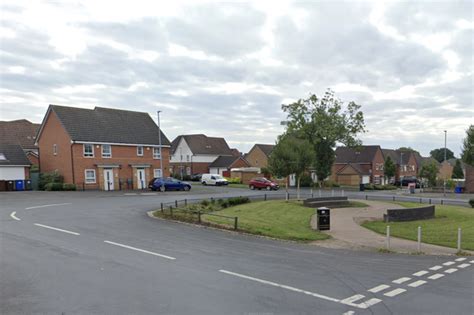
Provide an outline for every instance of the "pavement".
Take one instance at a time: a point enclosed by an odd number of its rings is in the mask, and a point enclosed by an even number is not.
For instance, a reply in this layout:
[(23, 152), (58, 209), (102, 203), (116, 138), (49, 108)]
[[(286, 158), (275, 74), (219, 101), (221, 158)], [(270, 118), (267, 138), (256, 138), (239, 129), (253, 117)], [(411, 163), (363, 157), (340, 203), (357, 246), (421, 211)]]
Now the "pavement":
[(255, 196), (263, 192), (212, 187), (187, 193), (166, 193), (154, 195), (125, 195), (121, 192), (26, 192), (0, 193), (0, 314), (469, 314), (473, 314), (474, 261), (473, 257), (419, 256), (327, 248), (311, 245), (286, 242), (149, 218), (146, 212), (156, 208), (162, 202), (171, 202), (179, 197), (187, 199), (245, 195)]

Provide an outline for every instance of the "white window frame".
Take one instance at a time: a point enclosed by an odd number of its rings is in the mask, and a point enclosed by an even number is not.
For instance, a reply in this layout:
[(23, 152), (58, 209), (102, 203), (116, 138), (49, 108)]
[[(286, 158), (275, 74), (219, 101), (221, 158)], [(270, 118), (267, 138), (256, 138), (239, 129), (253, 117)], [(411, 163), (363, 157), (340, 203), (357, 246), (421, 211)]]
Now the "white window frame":
[[(163, 177), (161, 173), (161, 170), (162, 169), (154, 169), (154, 173), (153, 174), (155, 178), (159, 178)], [(157, 176), (157, 172), (159, 172), (160, 174), (160, 176)]]
[[(94, 158), (95, 155), (94, 150), (95, 152), (94, 148), (94, 145), (92, 144), (83, 144), (83, 157), (88, 158)], [(88, 155), (89, 153), (86, 154), (86, 149), (85, 151), (86, 146), (91, 146), (92, 150), (92, 155)]]
[[(96, 173), (95, 169), (85, 169), (84, 173), (85, 177), (84, 180), (85, 184), (96, 184), (97, 180), (96, 177)], [(93, 172), (94, 176), (93, 177), (93, 182), (90, 177), (88, 181), (87, 173), (90, 171)]]
[[(142, 146), (137, 146), (137, 156), (143, 156), (144, 154), (144, 147)], [(141, 149), (141, 153), (140, 154), (139, 149)]]
[[(102, 158), (111, 158), (112, 156), (112, 146), (109, 144), (102, 144), (101, 147), (101, 152)], [(104, 147), (107, 146), (110, 148), (110, 152), (107, 154), (108, 153), (104, 153)]]
[(56, 156), (58, 152), (57, 148), (57, 144), (53, 144), (53, 155), (55, 155)]
[[(161, 160), (161, 148), (159, 147), (153, 147), (153, 159)], [(158, 152), (158, 154), (155, 153)]]

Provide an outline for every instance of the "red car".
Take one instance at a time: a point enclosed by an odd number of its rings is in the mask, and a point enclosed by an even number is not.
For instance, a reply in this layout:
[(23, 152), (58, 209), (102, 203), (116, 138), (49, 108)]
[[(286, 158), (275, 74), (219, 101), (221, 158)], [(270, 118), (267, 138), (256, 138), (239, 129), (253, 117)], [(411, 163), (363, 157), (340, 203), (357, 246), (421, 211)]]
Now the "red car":
[(258, 189), (274, 190), (278, 190), (279, 189), (279, 185), (276, 183), (263, 177), (259, 178), (256, 178), (252, 179), (249, 183), (249, 187), (251, 190)]

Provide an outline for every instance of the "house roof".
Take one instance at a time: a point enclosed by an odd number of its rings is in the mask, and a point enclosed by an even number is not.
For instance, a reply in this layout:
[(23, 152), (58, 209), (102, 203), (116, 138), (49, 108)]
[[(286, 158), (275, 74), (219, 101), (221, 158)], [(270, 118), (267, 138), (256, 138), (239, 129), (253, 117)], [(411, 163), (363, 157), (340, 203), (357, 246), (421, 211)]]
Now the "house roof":
[(30, 166), (31, 164), (22, 148), (19, 144), (0, 144), (0, 166)]
[(381, 147), (377, 145), (363, 145), (365, 146), (351, 147), (337, 147), (335, 151), (336, 157), (335, 163), (372, 163), (376, 153)]
[[(150, 145), (159, 145), (159, 129), (148, 113), (99, 107), (92, 109), (87, 109), (54, 105), (50, 105), (48, 112), (42, 124), (44, 124), (50, 110), (54, 112), (73, 141), (116, 143)], [(167, 146), (171, 144), (163, 132), (161, 132), (161, 144)], [(38, 139), (41, 135), (41, 128), (38, 137)]]
[(269, 157), (275, 146), (276, 145), (268, 144), (255, 144), (249, 152), (253, 150), (253, 149), (257, 147), (268, 157)]
[(9, 121), (0, 121), (0, 143), (7, 144), (19, 144), (24, 149), (36, 149), (35, 140), (36, 135), (39, 128), (41, 124), (36, 124), (29, 121), (25, 119)]
[(220, 156), (210, 164), (209, 167), (226, 167), (228, 168), (232, 166), (237, 160), (242, 159), (240, 156)]
[(171, 145), (171, 154), (174, 154), (180, 142), (183, 137), (193, 154), (212, 155), (225, 155), (229, 156), (234, 155), (224, 138), (216, 137), (209, 137), (203, 134), (193, 134), (191, 135), (181, 135), (174, 139)]
[(349, 167), (353, 168), (359, 175), (369, 175), (370, 173), (368, 169), (362, 167), (358, 164), (352, 163), (347, 163), (345, 166), (340, 169), (337, 173), (338, 174), (342, 173), (342, 171)]
[(401, 165), (400, 164), (401, 161), (402, 165), (407, 165), (411, 155), (414, 154), (418, 164), (418, 160), (415, 153), (415, 152), (408, 151), (404, 151), (389, 149), (382, 149), (382, 151), (385, 160), (389, 156), (393, 162), (397, 165)]

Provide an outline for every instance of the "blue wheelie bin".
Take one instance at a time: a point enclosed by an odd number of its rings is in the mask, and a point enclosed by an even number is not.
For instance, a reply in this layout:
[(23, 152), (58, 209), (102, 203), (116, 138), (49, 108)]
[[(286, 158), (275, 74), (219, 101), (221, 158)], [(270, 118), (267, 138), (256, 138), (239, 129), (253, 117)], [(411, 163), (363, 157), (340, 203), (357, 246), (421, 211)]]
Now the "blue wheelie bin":
[(24, 189), (24, 180), (15, 180), (15, 190), (18, 191), (23, 191)]

